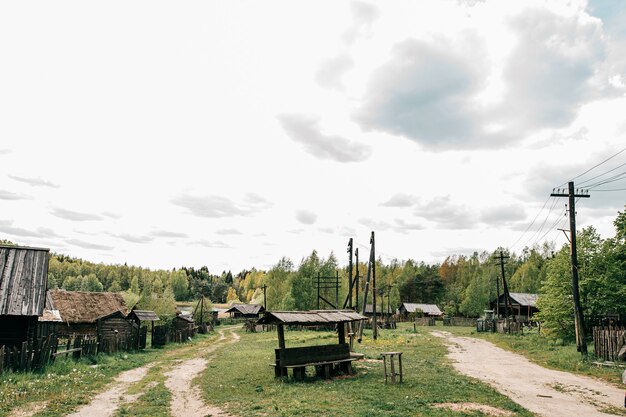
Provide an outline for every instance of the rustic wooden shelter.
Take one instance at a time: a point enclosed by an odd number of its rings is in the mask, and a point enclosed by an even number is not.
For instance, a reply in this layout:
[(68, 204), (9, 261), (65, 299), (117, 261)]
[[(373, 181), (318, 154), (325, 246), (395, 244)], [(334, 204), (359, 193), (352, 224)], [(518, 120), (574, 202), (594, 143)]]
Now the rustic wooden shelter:
[[(530, 321), (530, 320), (535, 313), (539, 311), (537, 307), (538, 294), (524, 293), (515, 293), (511, 292), (509, 295), (509, 307), (513, 309), (513, 314), (517, 321), (524, 322)], [(498, 310), (502, 316), (506, 310), (505, 299), (505, 295), (501, 294), (498, 298), (490, 303), (493, 310)]]
[[(277, 325), (279, 349), (275, 349), (275, 376), (279, 377), (288, 375), (288, 369), (293, 369), (293, 375), (295, 379), (304, 379), (306, 366), (315, 366), (317, 375), (326, 378), (338, 372), (351, 373), (352, 369), (351, 362), (360, 359), (364, 356), (350, 351), (350, 346), (346, 341), (345, 325), (349, 323), (366, 320), (366, 317), (351, 310), (314, 310), (312, 311), (298, 311), (268, 312), (256, 323), (261, 324)], [(326, 326), (337, 325), (338, 344), (286, 348), (284, 332), (284, 325), (297, 326)]]
[(37, 335), (38, 317), (43, 315), (45, 304), (48, 271), (49, 249), (39, 248), (0, 245), (0, 345), (9, 347), (20, 346), (25, 342), (34, 339)]
[(49, 294), (53, 305), (53, 309), (58, 310), (62, 322), (57, 329), (58, 336), (83, 335), (97, 336), (101, 334), (106, 335), (110, 333), (115, 334), (115, 330), (120, 334), (125, 334), (129, 331), (129, 323), (126, 319), (129, 311), (122, 296), (118, 293), (106, 292), (94, 292), (51, 290)]
[(427, 304), (413, 303), (403, 302), (398, 309), (398, 314), (403, 317), (408, 317), (408, 314), (422, 312), (424, 317), (439, 317), (443, 315), (443, 312), (439, 309), (437, 305), (433, 304)]
[(173, 319), (172, 324), (172, 331), (173, 341), (178, 342), (183, 342), (189, 339), (194, 337), (196, 333), (196, 324), (192, 316), (188, 314), (177, 314), (177, 316)]
[(265, 312), (264, 306), (257, 304), (233, 304), (225, 313), (229, 313), (231, 318), (240, 318), (259, 319), (260, 315)]
[(154, 334), (154, 321), (161, 321), (157, 314), (153, 311), (143, 310), (137, 310), (133, 308), (127, 318), (129, 320), (133, 322), (137, 325), (137, 349), (145, 349), (147, 342), (147, 327), (143, 327), (141, 326), (143, 322), (151, 322), (151, 340)]

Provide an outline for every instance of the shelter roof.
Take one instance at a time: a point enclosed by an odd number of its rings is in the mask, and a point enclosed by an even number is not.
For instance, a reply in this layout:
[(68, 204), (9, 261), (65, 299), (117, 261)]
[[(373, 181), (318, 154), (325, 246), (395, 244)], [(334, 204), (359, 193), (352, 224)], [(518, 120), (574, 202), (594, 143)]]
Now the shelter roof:
[(194, 323), (194, 320), (192, 316), (188, 314), (180, 314), (176, 316), (176, 317), (191, 323)]
[(310, 325), (331, 324), (358, 321), (367, 319), (368, 318), (352, 310), (314, 310), (310, 311), (290, 311), (266, 312), (264, 317), (258, 320), (258, 324), (282, 324), (305, 325)]
[(130, 314), (135, 316), (139, 321), (159, 321), (160, 319), (154, 311), (142, 310), (132, 310)]
[(91, 292), (75, 291), (51, 290), (49, 292), (53, 304), (53, 308), (59, 310), (62, 321), (70, 324), (75, 323), (94, 323), (99, 319), (110, 315), (119, 311), (124, 317), (128, 315), (129, 311), (121, 294), (109, 292)]
[(47, 282), (49, 249), (39, 248), (0, 245), (0, 315), (39, 316), (43, 314)]
[(539, 294), (523, 293), (515, 293), (511, 292), (509, 294), (512, 300), (523, 306), (536, 307)]
[(426, 314), (435, 315), (441, 315), (443, 314), (439, 308), (434, 304), (430, 304), (408, 303), (402, 303), (408, 313), (413, 313), (417, 311), (421, 311)]
[(258, 314), (264, 311), (263, 306), (258, 304), (234, 304), (225, 312), (229, 313), (238, 311), (242, 314), (247, 314), (251, 315)]

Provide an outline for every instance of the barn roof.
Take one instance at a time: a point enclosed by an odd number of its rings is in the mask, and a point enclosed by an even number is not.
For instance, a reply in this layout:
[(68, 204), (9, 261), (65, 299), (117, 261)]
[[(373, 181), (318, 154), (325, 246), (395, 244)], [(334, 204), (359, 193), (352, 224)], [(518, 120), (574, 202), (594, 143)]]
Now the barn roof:
[(264, 311), (263, 306), (258, 304), (234, 304), (225, 312), (229, 313), (239, 311), (241, 314), (254, 315)]
[(176, 318), (181, 319), (190, 323), (194, 323), (194, 320), (192, 316), (188, 314), (180, 314), (176, 316)]
[(39, 316), (43, 314), (47, 282), (49, 249), (0, 245), (0, 315)]
[(54, 308), (59, 311), (62, 321), (69, 324), (78, 323), (94, 323), (99, 319), (110, 315), (116, 312), (121, 312), (123, 316), (127, 316), (129, 311), (121, 294), (109, 292), (90, 292), (76, 291), (50, 290), (50, 294)]
[(154, 311), (142, 310), (132, 310), (131, 313), (132, 314), (140, 321), (159, 321), (160, 319)]
[(307, 325), (331, 324), (358, 321), (367, 319), (368, 318), (351, 310), (313, 310), (311, 311), (290, 311), (266, 312), (264, 317), (258, 320), (258, 324), (284, 324)]
[(443, 314), (439, 308), (434, 304), (430, 304), (408, 303), (402, 303), (408, 313), (413, 313), (417, 311), (421, 311), (426, 314), (435, 315), (441, 315)]
[(522, 306), (536, 307), (537, 303), (537, 300), (539, 296), (538, 294), (524, 293), (515, 293), (511, 292), (509, 294), (512, 300), (516, 302)]

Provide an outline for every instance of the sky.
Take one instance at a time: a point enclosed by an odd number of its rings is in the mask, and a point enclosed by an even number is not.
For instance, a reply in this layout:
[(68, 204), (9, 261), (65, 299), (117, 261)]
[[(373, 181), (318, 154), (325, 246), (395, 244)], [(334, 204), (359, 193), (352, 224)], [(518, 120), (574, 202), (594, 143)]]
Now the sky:
[(0, 238), (96, 262), (136, 265), (155, 269), (207, 265), (211, 272), (268, 269), (285, 256), (297, 264), (315, 249), (323, 258), (333, 252), (341, 265), (347, 264), (347, 242), (353, 238), (363, 260), (368, 258), (371, 231), (376, 235), (376, 254), (386, 262), (393, 259), (442, 262), (446, 257), (505, 247), (515, 252), (550, 240), (559, 247), (567, 241), (560, 228), (567, 228), (566, 198), (549, 197), (551, 192), (571, 180), (590, 192), (576, 204), (578, 228), (594, 226), (605, 239), (614, 236), (613, 221), (626, 201), (626, 2), (606, 0), (541, 1), (537, 0), (338, 1), (151, 1), (0, 2)]

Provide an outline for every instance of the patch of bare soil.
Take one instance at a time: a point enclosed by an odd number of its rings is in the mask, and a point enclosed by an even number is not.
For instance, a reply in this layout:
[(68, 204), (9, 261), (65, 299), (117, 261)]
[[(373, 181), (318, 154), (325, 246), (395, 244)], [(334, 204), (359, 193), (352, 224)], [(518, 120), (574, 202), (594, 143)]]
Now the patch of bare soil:
[(45, 400), (40, 402), (36, 402), (30, 403), (26, 405), (22, 408), (15, 409), (9, 413), (7, 417), (30, 417), (39, 412), (43, 411), (46, 407), (47, 403)]
[(452, 411), (461, 412), (467, 412), (478, 411), (486, 415), (496, 417), (510, 417), (515, 416), (513, 412), (486, 405), (474, 403), (467, 403), (443, 403), (435, 405), (434, 408), (444, 408)]
[(544, 368), (531, 362), (523, 356), (503, 350), (484, 340), (454, 336), (447, 332), (432, 331), (431, 334), (445, 339), (455, 369), (461, 373), (478, 379), (490, 385), (498, 391), (537, 415), (545, 417), (567, 417), (574, 416), (597, 417), (614, 416), (611, 410), (623, 410), (624, 390), (596, 379)]
[[(173, 417), (232, 417), (232, 415), (227, 413), (218, 407), (214, 407), (204, 403), (200, 389), (197, 385), (192, 384), (194, 378), (204, 371), (208, 364), (210, 359), (200, 358), (194, 358), (182, 362), (166, 374), (165, 386), (169, 389), (172, 394), (172, 400), (170, 406), (170, 412)], [(231, 331), (232, 338), (229, 343), (234, 343), (240, 340), (239, 335)], [(219, 345), (215, 344), (204, 350), (207, 352), (213, 352)], [(225, 340), (224, 332), (220, 331), (219, 343)]]
[(82, 407), (75, 413), (69, 415), (66, 417), (109, 417), (113, 415), (122, 401), (126, 402), (130, 402), (131, 398), (125, 398), (124, 394), (130, 384), (139, 381), (145, 377), (153, 364), (149, 364), (142, 367), (126, 371), (119, 374), (109, 388), (105, 391), (95, 396), (90, 403)]

